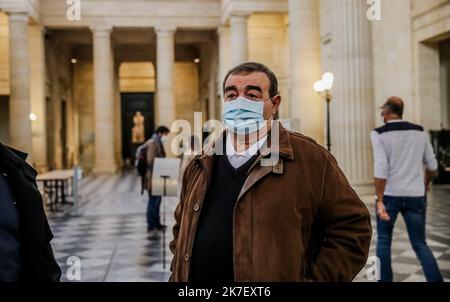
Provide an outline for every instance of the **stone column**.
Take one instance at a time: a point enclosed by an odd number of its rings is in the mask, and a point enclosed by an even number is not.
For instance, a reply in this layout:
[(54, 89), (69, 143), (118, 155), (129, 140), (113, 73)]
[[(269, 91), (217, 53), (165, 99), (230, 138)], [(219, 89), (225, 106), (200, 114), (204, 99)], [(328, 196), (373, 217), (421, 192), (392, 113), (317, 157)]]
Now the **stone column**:
[(114, 105), (113, 74), (113, 57), (111, 45), (111, 33), (112, 29), (108, 27), (100, 27), (96, 28), (92, 28), (93, 35), (94, 67), (94, 87), (95, 109), (95, 163), (94, 172), (113, 172), (117, 169), (114, 154), (114, 128), (116, 124), (114, 118), (114, 113), (115, 109)]
[(40, 172), (48, 170), (47, 155), (46, 110), (45, 88), (46, 80), (46, 74), (44, 35), (44, 29), (38, 25), (33, 25), (29, 27), (29, 50), (30, 54), (31, 98), (31, 111), (36, 115), (37, 119), (32, 122), (32, 150), (35, 167)]
[(313, 83), (322, 77), (321, 67), (320, 42), (319, 5), (319, 1), (315, 0), (289, 0), (289, 23), (290, 45), (290, 102), (292, 126), (295, 130), (313, 138), (320, 143), (323, 143), (323, 102), (320, 97), (313, 89)]
[(56, 41), (50, 40), (48, 45), (49, 55), (49, 65), (50, 71), (49, 73), (51, 85), (51, 110), (48, 114), (47, 118), (51, 127), (47, 133), (49, 140), (48, 151), (50, 162), (49, 164), (51, 169), (63, 169), (63, 148), (65, 148), (62, 143), (62, 116), (61, 112), (62, 104), (62, 92), (64, 91), (63, 84), (60, 79), (62, 78), (62, 72), (60, 66), (61, 59), (59, 50), (62, 45)]
[(113, 74), (114, 82), (114, 111), (116, 123), (114, 124), (116, 125), (114, 134), (115, 150), (115, 159), (118, 166), (123, 166), (122, 153), (122, 138), (121, 107), (121, 98), (120, 89), (119, 74), (120, 62), (115, 62), (114, 67), (114, 76)]
[(230, 28), (226, 27), (220, 27), (217, 29), (218, 39), (218, 76), (217, 81), (218, 85), (217, 87), (218, 91), (222, 96), (222, 84), (225, 76), (228, 71), (231, 67), (231, 50), (230, 43), (231, 45), (230, 35)]
[(374, 104), (371, 25), (366, 16), (367, 5), (365, 1), (355, 0), (345, 0), (343, 1), (332, 1), (332, 8), (330, 12), (332, 17), (332, 25), (333, 66), (335, 77), (335, 85), (332, 92), (334, 96), (331, 104), (332, 132), (332, 150), (345, 173), (351, 182), (360, 193), (367, 193), (372, 190), (373, 166), (371, 152), (370, 133), (374, 126)]
[(210, 56), (209, 76), (208, 89), (208, 99), (209, 103), (208, 108), (208, 115), (209, 119), (218, 119), (217, 110), (218, 105), (217, 98), (218, 93), (217, 88), (216, 81), (218, 73), (218, 56), (216, 55), (218, 52), (217, 48), (217, 44), (213, 43), (210, 43), (212, 53)]
[(230, 17), (231, 37), (231, 44), (233, 47), (231, 56), (232, 58), (231, 60), (233, 67), (248, 61), (248, 28), (247, 23), (249, 15), (248, 14), (244, 15), (233, 15)]
[[(10, 145), (15, 148), (28, 153), (31, 152), (32, 140), (31, 123), (29, 115), (31, 110), (30, 95), (30, 70), (29, 68), (30, 60), (28, 44), (28, 13), (13, 13), (8, 13), (9, 17), (9, 41), (10, 49), (9, 53), (10, 69)], [(32, 162), (31, 154), (27, 161)]]
[(162, 28), (156, 28), (157, 42), (157, 69), (156, 78), (157, 82), (156, 110), (156, 126), (164, 125), (170, 128), (171, 125), (176, 119), (175, 101), (173, 89), (174, 85), (174, 71), (175, 53), (174, 36), (176, 28), (174, 27), (166, 27)]

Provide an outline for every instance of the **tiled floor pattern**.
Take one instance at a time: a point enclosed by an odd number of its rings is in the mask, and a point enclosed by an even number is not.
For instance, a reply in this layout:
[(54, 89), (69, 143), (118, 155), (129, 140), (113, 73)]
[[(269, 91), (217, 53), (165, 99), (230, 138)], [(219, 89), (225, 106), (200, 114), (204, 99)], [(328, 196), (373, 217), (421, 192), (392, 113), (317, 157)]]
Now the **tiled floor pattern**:
[[(82, 199), (78, 216), (56, 214), (51, 216), (50, 223), (55, 236), (52, 242), (56, 257), (63, 270), (63, 281), (73, 281), (73, 266), (67, 263), (69, 256), (76, 256), (80, 261), (81, 281), (167, 281), (169, 277), (168, 270), (172, 256), (167, 246), (172, 237), (171, 228), (174, 222), (173, 213), (177, 202), (177, 198), (166, 198), (161, 205), (161, 210), (166, 219), (167, 231), (146, 233), (146, 221), (145, 214), (147, 202), (147, 195), (140, 195), (140, 180), (134, 172), (125, 172), (116, 175), (88, 177), (81, 182), (80, 190)], [(448, 281), (450, 277), (450, 186), (433, 188), (429, 201), (427, 220), (428, 243), (437, 259), (444, 277)], [(392, 250), (395, 281), (425, 281), (421, 267), (410, 245), (403, 221), (399, 216), (395, 231)], [(367, 270), (372, 266), (370, 262), (355, 281), (367, 281)], [(374, 257), (376, 236), (375, 219), (372, 219), (374, 234), (370, 255)], [(372, 197), (363, 197), (374, 217)]]

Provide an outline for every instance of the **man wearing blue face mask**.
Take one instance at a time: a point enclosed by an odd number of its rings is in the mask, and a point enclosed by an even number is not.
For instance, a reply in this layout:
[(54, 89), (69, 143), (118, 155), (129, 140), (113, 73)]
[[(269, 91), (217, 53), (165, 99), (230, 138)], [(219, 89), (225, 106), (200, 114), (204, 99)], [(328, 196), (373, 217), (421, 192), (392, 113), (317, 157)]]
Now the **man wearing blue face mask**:
[[(367, 209), (352, 189), (331, 154), (311, 139), (285, 129), (274, 120), (281, 103), (276, 76), (270, 69), (260, 63), (245, 63), (229, 71), (223, 83), (224, 100), (223, 120), (227, 130), (210, 146), (192, 160), (185, 170), (179, 205), (175, 212), (176, 223), (173, 229), (174, 238), (170, 245), (173, 256), (171, 281), (212, 282), (218, 283), (238, 281), (351, 281), (366, 263), (371, 237), (370, 215)], [(270, 166), (264, 159), (268, 158), (276, 158)]]

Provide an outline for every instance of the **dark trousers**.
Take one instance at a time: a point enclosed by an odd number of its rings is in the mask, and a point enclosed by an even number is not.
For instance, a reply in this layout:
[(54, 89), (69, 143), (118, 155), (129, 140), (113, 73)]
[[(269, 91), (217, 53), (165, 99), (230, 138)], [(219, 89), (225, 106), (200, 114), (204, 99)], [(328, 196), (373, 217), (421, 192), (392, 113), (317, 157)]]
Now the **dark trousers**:
[(148, 230), (154, 229), (159, 227), (161, 226), (160, 217), (160, 212), (161, 196), (154, 196), (150, 195), (147, 210), (147, 216)]
[(390, 217), (390, 221), (382, 221), (377, 215), (377, 229), (378, 237), (376, 250), (377, 256), (380, 260), (381, 264), (381, 282), (393, 282), (393, 275), (391, 261), (391, 246), (393, 230), (398, 214), (401, 213), (404, 219), (412, 246), (423, 268), (424, 273), (428, 282), (442, 282), (443, 280), (436, 261), (426, 242), (425, 228), (426, 222), (426, 210), (427, 202), (426, 197), (396, 197), (384, 196), (384, 204), (387, 212)]

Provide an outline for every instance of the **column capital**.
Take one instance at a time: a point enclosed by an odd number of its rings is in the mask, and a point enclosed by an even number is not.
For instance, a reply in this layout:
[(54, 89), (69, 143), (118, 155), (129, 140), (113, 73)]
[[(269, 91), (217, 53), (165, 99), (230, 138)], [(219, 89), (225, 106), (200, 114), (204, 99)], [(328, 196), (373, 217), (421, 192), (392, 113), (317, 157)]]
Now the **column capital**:
[(93, 35), (101, 35), (99, 36), (106, 35), (110, 35), (112, 31), (112, 26), (108, 25), (95, 25), (89, 27)]
[[(32, 24), (34, 25), (30, 26), (30, 32), (29, 30), (30, 35), (34, 35), (34, 36), (38, 35), (42, 35), (42, 36), (46, 34), (47, 32), (46, 28), (43, 26), (39, 24)], [(31, 30), (31, 29), (35, 29), (36, 30)]]
[(246, 24), (250, 15), (250, 13), (246, 12), (241, 12), (237, 13), (232, 13), (230, 16), (230, 24), (246, 23), (244, 24)]
[(155, 31), (157, 35), (170, 35), (174, 34), (177, 29), (178, 28), (174, 25), (166, 25), (162, 26), (158, 26), (154, 28)]
[(245, 62), (248, 61), (248, 16), (250, 15), (244, 14), (237, 15), (230, 15), (230, 28), (231, 44), (235, 47), (231, 57), (232, 59), (232, 65), (236, 66)]
[(219, 36), (222, 35), (230, 34), (230, 27), (223, 26), (219, 26), (216, 31)]
[(29, 16), (27, 12), (17, 11), (7, 11), (6, 14), (8, 15), (9, 21), (21, 21), (28, 22), (28, 20)]

